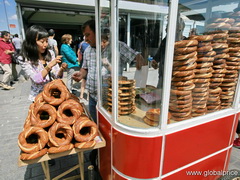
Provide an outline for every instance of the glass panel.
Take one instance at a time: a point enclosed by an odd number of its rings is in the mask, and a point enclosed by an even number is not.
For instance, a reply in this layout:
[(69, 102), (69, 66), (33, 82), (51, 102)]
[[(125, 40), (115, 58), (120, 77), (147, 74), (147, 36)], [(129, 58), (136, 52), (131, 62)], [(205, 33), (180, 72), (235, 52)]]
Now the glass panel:
[[(198, 1), (184, 0), (180, 0), (178, 7), (178, 15), (176, 25), (174, 59), (168, 59), (168, 61), (173, 61), (173, 66), (168, 120), (168, 124), (190, 119), (194, 117), (200, 116), (226, 108), (230, 108), (232, 104), (238, 76), (240, 65), (240, 21), (239, 17), (240, 13), (239, 2), (236, 0), (225, 1), (221, 0), (204, 0)], [(119, 70), (118, 111), (118, 122), (127, 126), (139, 128), (150, 128), (159, 126), (159, 117), (161, 105), (161, 92), (163, 84), (163, 77), (167, 36), (168, 16), (169, 5), (167, 0), (144, 0), (140, 1), (130, 0), (121, 0), (119, 3), (119, 15), (118, 19), (119, 31), (119, 59), (118, 72)], [(109, 8), (105, 6), (101, 10), (101, 35), (103, 43), (102, 45), (101, 70), (102, 74), (101, 79), (101, 95), (103, 106), (110, 114), (112, 107), (111, 65), (112, 65), (110, 45), (104, 46), (110, 42), (110, 21)], [(139, 65), (139, 61), (147, 64), (140, 74), (135, 67)]]
[(109, 80), (108, 80), (111, 76), (111, 53), (110, 48), (111, 50), (110, 43), (110, 4), (108, 1), (107, 6), (109, 7), (103, 6), (100, 9), (100, 20), (101, 34), (100, 32), (101, 38), (101, 48), (100, 46), (101, 52), (101, 60), (100, 65), (101, 75), (100, 79), (101, 83), (100, 82), (101, 87), (100, 88), (102, 103), (103, 108), (108, 111), (112, 111), (110, 107), (112, 103), (110, 97), (108, 96), (109, 86)]
[[(119, 64), (118, 69), (119, 73), (118, 90), (118, 105), (119, 111), (118, 122), (130, 127), (141, 128), (151, 128), (159, 126), (162, 82), (162, 77), (159, 81), (158, 74), (158, 66), (159, 58), (155, 56), (162, 41), (163, 35), (166, 28), (166, 21), (168, 13), (168, 3), (165, 1), (153, 1), (155, 0), (141, 2), (144, 6), (137, 1), (119, 1)], [(139, 72), (137, 69), (140, 64), (144, 65)], [(165, 47), (161, 46), (161, 51), (164, 51)], [(155, 64), (155, 69), (151, 66)], [(131, 9), (130, 14), (128, 9)]]
[(230, 108), (232, 105), (240, 66), (240, 38), (239, 34), (240, 30), (239, 15), (240, 14), (239, 1), (235, 0), (224, 1), (222, 0), (205, 0), (201, 1), (179, 0), (179, 14), (177, 22), (176, 38), (174, 54), (171, 90), (170, 104), (169, 108), (172, 116), (171, 123), (189, 119), (195, 117), (218, 111), (222, 109)]

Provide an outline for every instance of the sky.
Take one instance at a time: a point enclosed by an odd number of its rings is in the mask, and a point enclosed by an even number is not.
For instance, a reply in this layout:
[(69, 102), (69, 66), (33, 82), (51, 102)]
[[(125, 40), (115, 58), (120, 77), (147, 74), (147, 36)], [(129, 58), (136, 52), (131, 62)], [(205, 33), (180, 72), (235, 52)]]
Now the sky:
[[(15, 0), (0, 0), (0, 31), (4, 31), (4, 30), (8, 31), (12, 34), (19, 34), (19, 28), (17, 15), (16, 10), (16, 4)], [(13, 24), (17, 26), (15, 28), (11, 27), (10, 28), (10, 24)], [(5, 8), (4, 6), (5, 4)], [(5, 10), (6, 8), (6, 12)]]

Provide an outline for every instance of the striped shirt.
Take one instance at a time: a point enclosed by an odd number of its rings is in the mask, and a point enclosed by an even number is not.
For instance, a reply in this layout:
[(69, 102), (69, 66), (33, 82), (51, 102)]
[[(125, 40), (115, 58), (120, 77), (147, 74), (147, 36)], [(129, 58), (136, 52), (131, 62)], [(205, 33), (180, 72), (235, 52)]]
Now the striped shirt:
[[(88, 47), (85, 51), (83, 57), (83, 63), (82, 68), (87, 70), (88, 72), (87, 77), (86, 88), (87, 88), (90, 95), (93, 98), (97, 101), (97, 71), (96, 65), (97, 67), (96, 60), (96, 49), (90, 46), (88, 46)], [(131, 63), (135, 58), (138, 53), (139, 55), (139, 53), (130, 48), (128, 45), (123, 42), (119, 41), (119, 50), (120, 55), (119, 68), (119, 74), (121, 77), (124, 68), (126, 65), (126, 63)], [(107, 58), (110, 63), (111, 63), (111, 48), (112, 47), (108, 46), (103, 50), (102, 51), (102, 58)], [(103, 66), (102, 71), (106, 71), (107, 68), (104, 68)]]

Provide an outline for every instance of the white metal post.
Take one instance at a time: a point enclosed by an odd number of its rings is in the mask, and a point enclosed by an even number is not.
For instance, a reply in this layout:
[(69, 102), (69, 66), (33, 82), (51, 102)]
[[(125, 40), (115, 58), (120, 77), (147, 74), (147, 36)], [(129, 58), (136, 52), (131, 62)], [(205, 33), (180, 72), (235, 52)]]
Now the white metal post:
[(112, 113), (114, 121), (115, 122), (116, 122), (118, 115), (118, 70), (119, 72), (118, 66), (119, 62), (118, 57), (119, 57), (118, 48), (118, 0), (112, 0), (111, 3), (111, 47), (112, 57), (111, 55), (112, 63), (112, 73), (112, 90), (113, 88), (112, 95), (113, 93), (112, 100), (113, 105), (112, 109)]

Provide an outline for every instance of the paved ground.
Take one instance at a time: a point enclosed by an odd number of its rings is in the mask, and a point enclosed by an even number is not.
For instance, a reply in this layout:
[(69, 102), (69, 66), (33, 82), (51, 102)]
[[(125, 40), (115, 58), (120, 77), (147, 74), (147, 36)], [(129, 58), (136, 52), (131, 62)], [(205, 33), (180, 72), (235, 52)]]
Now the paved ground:
[[(27, 113), (30, 103), (27, 99), (30, 87), (30, 81), (24, 81), (24, 83), (21, 79), (14, 85), (15, 89), (10, 91), (2, 90), (0, 88), (0, 154), (0, 180), (40, 180), (44, 179), (43, 171), (40, 164), (34, 164), (26, 166), (18, 167), (18, 157), (20, 151), (17, 144), (17, 138), (22, 129)], [(50, 167), (51, 175), (53, 177), (64, 171), (77, 164), (77, 155), (72, 155), (70, 156), (64, 157), (56, 159), (56, 164)], [(229, 170), (233, 170), (235, 169), (240, 170), (240, 149), (233, 148), (230, 161)], [(87, 180), (87, 168), (90, 164), (89, 157), (88, 159), (89, 153), (88, 151), (85, 155), (85, 176)], [(79, 174), (79, 170), (77, 170), (67, 176), (73, 176)], [(2, 78), (0, 73), (0, 79)]]
[[(30, 88), (30, 81), (22, 81), (22, 76), (19, 81), (14, 84), (15, 89), (10, 91), (0, 89), (0, 139), (1, 148), (0, 149), (0, 180), (43, 180), (44, 176), (42, 168), (40, 163), (36, 164), (32, 164), (27, 166), (18, 167), (18, 159), (20, 150), (17, 144), (17, 139), (19, 134), (22, 130), (25, 119), (27, 115), (28, 109), (31, 102), (27, 100)], [(54, 177), (67, 170), (72, 167), (78, 163), (77, 155), (72, 155), (56, 159), (56, 164), (50, 167), (51, 177)], [(85, 162), (85, 179), (88, 179), (88, 173), (87, 169), (90, 164), (89, 157), (89, 151), (84, 154)], [(63, 178), (71, 176), (79, 175), (79, 168), (68, 175)], [(0, 79), (2, 79), (2, 74), (0, 74)], [(97, 177), (97, 174), (94, 175)]]

